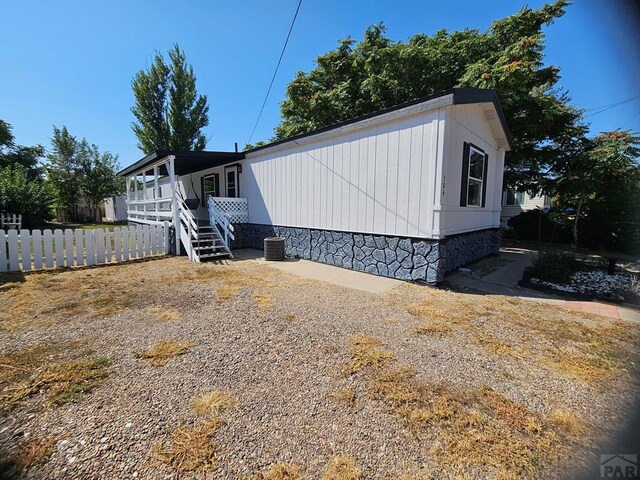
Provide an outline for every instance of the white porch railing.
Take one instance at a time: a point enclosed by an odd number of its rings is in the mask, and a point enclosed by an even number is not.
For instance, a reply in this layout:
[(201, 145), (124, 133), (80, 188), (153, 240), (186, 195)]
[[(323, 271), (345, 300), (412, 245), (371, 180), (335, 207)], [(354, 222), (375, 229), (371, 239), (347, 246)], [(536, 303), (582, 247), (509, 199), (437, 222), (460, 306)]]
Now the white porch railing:
[(138, 199), (129, 199), (127, 205), (127, 219), (134, 222), (152, 224), (159, 224), (165, 221), (169, 221), (173, 220), (172, 201), (172, 197), (162, 197), (164, 198), (136, 200)]
[(234, 232), (235, 230), (231, 222), (232, 222), (229, 214), (219, 208), (219, 203), (217, 202), (217, 198), (209, 196), (208, 199), (208, 205), (209, 221), (210, 225), (218, 229), (218, 231), (223, 239), (227, 248), (229, 248), (229, 238), (235, 239)]
[(186, 250), (188, 258), (192, 261), (199, 262), (200, 260), (198, 253), (194, 250), (192, 240), (198, 240), (198, 224), (196, 219), (192, 212), (185, 203), (183, 198), (178, 189), (176, 189), (176, 195), (178, 208), (179, 230), (179, 236), (182, 244)]
[(225, 213), (230, 222), (235, 223), (248, 223), (249, 220), (248, 215), (248, 202), (246, 198), (218, 197), (209, 197), (217, 209)]

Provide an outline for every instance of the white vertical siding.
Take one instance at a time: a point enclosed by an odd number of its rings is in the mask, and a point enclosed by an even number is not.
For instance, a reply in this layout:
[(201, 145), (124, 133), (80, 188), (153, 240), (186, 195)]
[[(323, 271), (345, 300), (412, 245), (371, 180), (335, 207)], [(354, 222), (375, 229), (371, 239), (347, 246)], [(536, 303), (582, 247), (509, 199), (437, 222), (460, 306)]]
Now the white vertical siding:
[[(451, 120), (447, 125), (448, 137), (444, 145), (442, 166), (445, 185), (440, 226), (440, 235), (449, 235), (486, 228), (499, 227), (500, 208), (501, 204), (499, 193), (502, 189), (502, 182), (504, 149), (498, 147), (487, 121), (483, 113), (482, 106), (476, 104), (450, 106)], [(464, 142), (470, 142), (484, 150), (488, 155), (488, 164), (485, 207), (460, 207), (460, 194), (462, 174), (463, 148)]]
[(242, 162), (241, 195), (248, 198), (250, 223), (256, 223), (404, 236), (429, 237), (432, 233), (430, 212), (433, 204), (433, 174), (439, 139), (431, 136), (439, 131), (432, 124), (445, 121), (441, 108), (381, 124), (372, 125), (315, 141), (311, 137), (250, 154)]

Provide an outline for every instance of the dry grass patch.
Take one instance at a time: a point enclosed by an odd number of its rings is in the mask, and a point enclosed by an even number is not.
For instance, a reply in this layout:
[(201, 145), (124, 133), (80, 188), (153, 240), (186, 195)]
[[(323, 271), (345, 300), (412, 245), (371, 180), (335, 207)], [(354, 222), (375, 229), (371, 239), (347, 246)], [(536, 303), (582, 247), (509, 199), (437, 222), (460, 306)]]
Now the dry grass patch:
[(547, 417), (547, 421), (557, 429), (562, 432), (570, 436), (577, 437), (583, 437), (587, 434), (588, 430), (587, 424), (574, 413), (572, 411), (562, 408), (564, 409), (558, 409), (554, 411)]
[[(148, 265), (140, 263), (135, 265), (123, 265), (90, 269), (26, 274), (22, 282), (3, 284), (0, 289), (5, 307), (0, 313), (0, 326), (8, 331), (28, 326), (44, 326), (67, 321), (75, 316), (103, 317), (112, 315), (135, 306), (139, 299), (148, 297), (158, 291), (161, 286), (159, 275), (153, 273)], [(150, 278), (158, 277), (157, 281), (139, 282), (140, 277), (151, 271)], [(136, 267), (139, 271), (134, 276), (132, 267)]]
[(518, 356), (519, 352), (519, 349), (515, 348), (508, 344), (498, 339), (494, 336), (486, 332), (484, 333), (474, 334), (473, 338), (476, 343), (493, 354), (500, 356)]
[(355, 387), (349, 386), (335, 393), (332, 397), (337, 401), (343, 403), (351, 407), (355, 405), (357, 397), (357, 392)]
[[(424, 329), (420, 325), (413, 331), (417, 334), (430, 334), (439, 335), (442, 328), (448, 327), (470, 335), (474, 342), (489, 352), (499, 356), (511, 356), (532, 358), (547, 367), (588, 383), (604, 379), (613, 371), (629, 372), (634, 367), (629, 361), (635, 356), (640, 344), (640, 329), (634, 326), (580, 312), (569, 312), (558, 306), (497, 295), (480, 296), (430, 289), (426, 296), (423, 292), (424, 287), (410, 286), (390, 297), (393, 303), (416, 317), (425, 319)], [(504, 341), (498, 339), (490, 332), (496, 328), (504, 330), (516, 340), (517, 348)], [(563, 346), (559, 350), (556, 345)]]
[(351, 359), (349, 363), (343, 368), (342, 373), (345, 375), (351, 375), (365, 368), (382, 368), (387, 365), (395, 359), (394, 355), (382, 348), (382, 342), (375, 338), (364, 334), (358, 334), (347, 340), (347, 344), (350, 346), (349, 351)]
[(362, 478), (361, 473), (356, 462), (352, 457), (345, 455), (342, 455), (335, 457), (329, 462), (325, 471), (322, 477), (322, 480), (358, 480)]
[(265, 472), (261, 472), (255, 475), (252, 480), (300, 480), (304, 477), (301, 471), (296, 465), (281, 463), (277, 463), (272, 466)]
[(14, 465), (17, 469), (22, 470), (44, 463), (53, 453), (53, 448), (58, 439), (54, 437), (45, 437), (43, 438), (31, 438), (22, 442), (19, 447), (18, 451), (9, 457), (9, 462)]
[(283, 320), (290, 323), (295, 321), (298, 320), (297, 316), (294, 314), (290, 313), (283, 316), (282, 319)]
[(216, 292), (217, 293), (218, 301), (222, 303), (228, 301), (236, 295), (240, 289), (235, 286), (229, 286), (223, 285), (218, 288)]
[(217, 416), (224, 411), (232, 408), (236, 405), (237, 401), (235, 397), (229, 393), (221, 390), (214, 390), (197, 398), (193, 403), (193, 411), (195, 415), (213, 417)]
[(182, 318), (183, 314), (179, 311), (171, 309), (165, 309), (158, 307), (154, 307), (152, 310), (155, 320), (162, 323), (176, 320)]
[(619, 363), (614, 357), (610, 356), (608, 351), (595, 345), (591, 350), (584, 351), (580, 349), (565, 347), (561, 347), (553, 351), (550, 356), (543, 358), (543, 363), (547, 366), (572, 378), (580, 380), (588, 384), (593, 384), (601, 380), (609, 377), (615, 373), (620, 373), (618, 368)]
[(412, 369), (400, 366), (393, 368), (385, 368), (372, 378), (369, 389), (372, 398), (384, 402), (395, 416), (415, 435), (425, 441), (430, 440), (434, 442), (434, 452), (437, 465), (443, 475), (459, 475), (472, 471), (500, 478), (519, 478), (538, 474), (543, 466), (553, 465), (559, 456), (567, 452), (569, 441), (568, 437), (586, 439), (586, 430), (572, 429), (561, 422), (571, 416), (566, 414), (552, 422), (529, 410), (525, 405), (514, 401), (488, 388), (462, 389), (445, 384), (430, 384), (420, 381)]
[(171, 359), (190, 352), (193, 345), (193, 342), (173, 340), (163, 340), (146, 350), (141, 351), (137, 354), (139, 357), (147, 359), (152, 366), (165, 366)]
[(210, 470), (217, 468), (218, 464), (215, 455), (218, 449), (213, 439), (213, 435), (223, 422), (221, 419), (215, 418), (203, 424), (192, 426), (180, 426), (172, 433), (171, 438), (168, 442), (158, 442), (153, 446), (152, 456), (158, 462), (171, 468), (180, 476), (185, 473), (192, 472), (201, 475)]
[(439, 337), (450, 334), (453, 330), (451, 326), (446, 322), (438, 320), (426, 320), (421, 324), (413, 328), (413, 332), (417, 335), (426, 335), (430, 336)]
[(256, 293), (253, 297), (260, 309), (260, 310), (265, 311), (270, 309), (273, 301), (272, 297), (268, 295)]
[(25, 398), (32, 396), (40, 392), (44, 392), (52, 404), (63, 404), (75, 401), (101, 384), (109, 373), (108, 369), (109, 361), (103, 357), (94, 357), (49, 365), (42, 370), (38, 370), (26, 380), (5, 388), (3, 394), (0, 398), (0, 405), (11, 408)]

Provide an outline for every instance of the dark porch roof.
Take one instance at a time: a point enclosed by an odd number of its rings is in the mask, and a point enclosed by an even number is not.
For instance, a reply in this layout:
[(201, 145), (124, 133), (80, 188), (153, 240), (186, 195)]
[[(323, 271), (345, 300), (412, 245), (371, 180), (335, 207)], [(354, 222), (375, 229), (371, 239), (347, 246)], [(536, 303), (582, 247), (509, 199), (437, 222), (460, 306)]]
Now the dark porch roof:
[[(166, 150), (160, 150), (149, 154), (140, 160), (118, 172), (118, 176), (125, 176), (130, 175), (136, 172), (141, 172), (146, 166), (150, 167), (169, 155), (175, 155), (174, 171), (178, 175), (183, 175), (206, 169), (232, 163), (244, 159), (246, 155), (242, 152), (217, 152), (211, 151), (181, 152)], [(166, 165), (160, 165), (160, 175), (167, 175)], [(152, 172), (152, 168), (146, 172)]]

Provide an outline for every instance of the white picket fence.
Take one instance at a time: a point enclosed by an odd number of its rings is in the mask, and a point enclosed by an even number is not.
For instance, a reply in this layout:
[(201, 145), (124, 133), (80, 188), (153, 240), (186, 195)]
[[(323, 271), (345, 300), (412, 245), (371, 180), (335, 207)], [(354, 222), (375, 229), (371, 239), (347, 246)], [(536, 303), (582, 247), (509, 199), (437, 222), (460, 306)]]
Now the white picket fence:
[(77, 266), (89, 266), (138, 259), (156, 255), (165, 255), (169, 250), (169, 222), (158, 225), (138, 225), (126, 227), (117, 227), (112, 231), (100, 229), (93, 230), (73, 229), (37, 230), (19, 230), (0, 231), (0, 271), (24, 271)]

